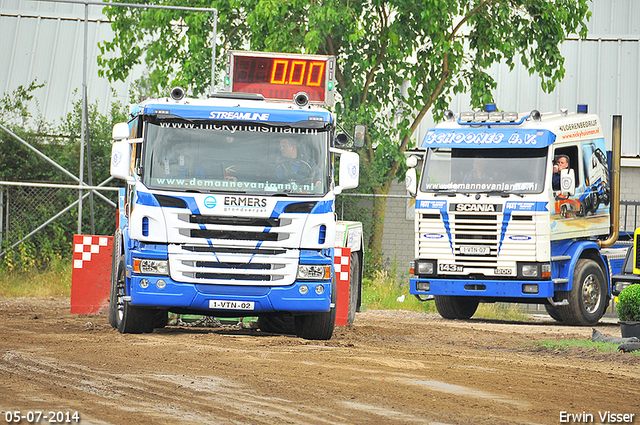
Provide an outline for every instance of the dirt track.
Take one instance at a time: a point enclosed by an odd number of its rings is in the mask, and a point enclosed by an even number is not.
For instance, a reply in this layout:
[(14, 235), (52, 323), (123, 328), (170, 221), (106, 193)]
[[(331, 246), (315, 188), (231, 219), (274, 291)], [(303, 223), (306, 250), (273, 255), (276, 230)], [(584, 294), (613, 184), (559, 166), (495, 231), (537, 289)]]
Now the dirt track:
[[(583, 349), (555, 352), (536, 346), (535, 341), (583, 338), (590, 339), (591, 328), (565, 327), (543, 318), (527, 324), (478, 320), (448, 322), (436, 315), (401, 311), (373, 311), (358, 313), (354, 326), (338, 328), (329, 342), (317, 342), (234, 327), (214, 328), (170, 327), (145, 335), (121, 335), (109, 326), (106, 315), (81, 316), (69, 314), (69, 299), (0, 299), (0, 407), (5, 421), (8, 411), (20, 410), (24, 416), (30, 411), (79, 412), (82, 424), (385, 424), (526, 424), (601, 423), (598, 413), (634, 414), (632, 423), (640, 423), (640, 357), (625, 353), (605, 354)], [(608, 336), (620, 336), (618, 325), (602, 323), (596, 328)], [(567, 422), (569, 414), (592, 414), (593, 420)]]

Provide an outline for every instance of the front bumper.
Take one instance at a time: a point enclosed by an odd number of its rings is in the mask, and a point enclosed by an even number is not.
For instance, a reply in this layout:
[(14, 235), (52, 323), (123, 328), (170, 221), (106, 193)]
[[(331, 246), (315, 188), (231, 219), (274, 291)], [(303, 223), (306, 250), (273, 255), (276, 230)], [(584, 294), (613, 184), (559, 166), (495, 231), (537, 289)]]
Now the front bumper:
[[(410, 293), (416, 295), (436, 295), (469, 296), (493, 298), (546, 298), (554, 296), (555, 283), (551, 280), (538, 280), (534, 281), (512, 280), (478, 280), (430, 278), (410, 278)], [(537, 285), (538, 292), (534, 293), (530, 292), (524, 292), (525, 285)], [(429, 284), (429, 290), (417, 290), (417, 283)]]
[[(208, 315), (219, 315), (248, 316), (278, 311), (297, 312), (325, 312), (330, 310), (331, 304), (331, 281), (296, 281), (292, 285), (275, 287), (257, 286), (196, 284), (176, 282), (167, 276), (156, 276), (132, 275), (131, 280), (130, 293), (132, 305), (161, 307), (183, 309), (204, 312)], [(210, 304), (212, 300), (231, 303), (222, 303), (228, 306), (233, 304), (239, 308), (226, 308), (222, 309), (210, 308)], [(253, 308), (249, 310), (242, 307), (248, 303), (253, 303)], [(145, 278), (149, 283), (145, 289), (140, 283)], [(320, 285), (324, 290), (320, 295), (316, 291), (316, 287)], [(306, 285), (308, 290), (305, 294), (300, 290), (302, 285)], [(164, 288), (158, 288), (158, 280), (164, 281)]]

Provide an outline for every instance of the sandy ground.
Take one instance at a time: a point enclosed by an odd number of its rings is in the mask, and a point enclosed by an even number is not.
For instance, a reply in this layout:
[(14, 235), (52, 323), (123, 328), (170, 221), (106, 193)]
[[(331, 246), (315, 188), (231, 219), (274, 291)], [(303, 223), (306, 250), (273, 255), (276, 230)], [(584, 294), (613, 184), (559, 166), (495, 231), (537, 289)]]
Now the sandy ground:
[[(122, 335), (109, 326), (106, 315), (71, 315), (69, 299), (0, 299), (0, 406), (5, 423), (19, 411), (25, 416), (21, 423), (35, 422), (38, 412), (42, 412), (41, 423), (68, 423), (66, 415), (78, 412), (81, 424), (525, 424), (602, 423), (600, 416), (612, 412), (618, 424), (626, 418), (640, 425), (640, 357), (627, 353), (602, 354), (590, 349), (548, 350), (537, 343), (547, 340), (590, 339), (592, 328), (565, 327), (542, 315), (527, 323), (479, 320), (449, 321), (432, 314), (401, 311), (370, 311), (357, 314), (354, 325), (337, 328), (332, 339), (323, 343), (233, 326), (215, 328), (169, 327), (144, 335)], [(611, 319), (595, 327), (607, 336), (620, 336), (619, 326)]]

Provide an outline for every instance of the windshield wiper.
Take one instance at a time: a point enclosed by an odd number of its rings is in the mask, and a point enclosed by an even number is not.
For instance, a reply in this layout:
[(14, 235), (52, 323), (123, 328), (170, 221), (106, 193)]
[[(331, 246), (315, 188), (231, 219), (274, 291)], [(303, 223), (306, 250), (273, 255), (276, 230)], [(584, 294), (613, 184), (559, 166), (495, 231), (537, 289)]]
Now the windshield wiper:
[(455, 196), (457, 192), (453, 190), (449, 189), (445, 189), (435, 188), (430, 190), (434, 191), (436, 196), (441, 195), (451, 196)]
[(499, 190), (496, 190), (492, 191), (487, 191), (477, 192), (481, 194), (485, 194), (488, 196), (500, 196), (504, 198), (508, 198), (512, 194), (517, 196), (524, 197), (524, 195), (520, 193), (512, 192), (514, 191)]

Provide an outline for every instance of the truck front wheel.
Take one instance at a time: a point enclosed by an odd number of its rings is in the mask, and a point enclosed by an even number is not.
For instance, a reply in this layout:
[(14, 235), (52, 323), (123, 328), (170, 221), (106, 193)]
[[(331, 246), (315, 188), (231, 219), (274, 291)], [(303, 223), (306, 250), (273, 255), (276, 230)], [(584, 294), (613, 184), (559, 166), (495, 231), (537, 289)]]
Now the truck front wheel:
[(154, 327), (158, 321), (158, 310), (146, 309), (130, 305), (129, 301), (124, 300), (126, 293), (126, 273), (125, 258), (123, 254), (118, 261), (116, 270), (113, 273), (109, 310), (109, 316), (113, 323), (120, 333), (149, 333), (153, 332)]
[(434, 296), (435, 301), (435, 305), (439, 314), (444, 318), (449, 319), (468, 319), (474, 315), (479, 304), (479, 300), (475, 297), (455, 296)]
[(287, 313), (276, 313), (272, 314), (264, 315), (258, 317), (257, 324), (260, 330), (267, 333), (290, 334), (295, 334), (294, 317)]
[(349, 296), (349, 306), (347, 324), (353, 324), (355, 319), (355, 315), (358, 308), (358, 304), (360, 296), (360, 291), (362, 279), (360, 257), (357, 252), (351, 253), (350, 266), (350, 272), (349, 277), (350, 281)]
[(579, 259), (576, 265), (573, 276), (573, 283), (571, 291), (565, 291), (558, 294), (559, 299), (565, 298), (569, 301), (568, 305), (559, 307), (558, 312), (564, 324), (581, 326), (594, 325), (598, 322), (605, 312), (607, 305), (607, 288), (603, 272), (597, 263), (590, 259)]
[(298, 337), (311, 340), (329, 340), (332, 336), (335, 325), (336, 315), (336, 310), (335, 305), (337, 297), (337, 291), (335, 279), (332, 283), (332, 289), (331, 304), (332, 306), (328, 312), (317, 313), (306, 315), (294, 316), (295, 333)]

